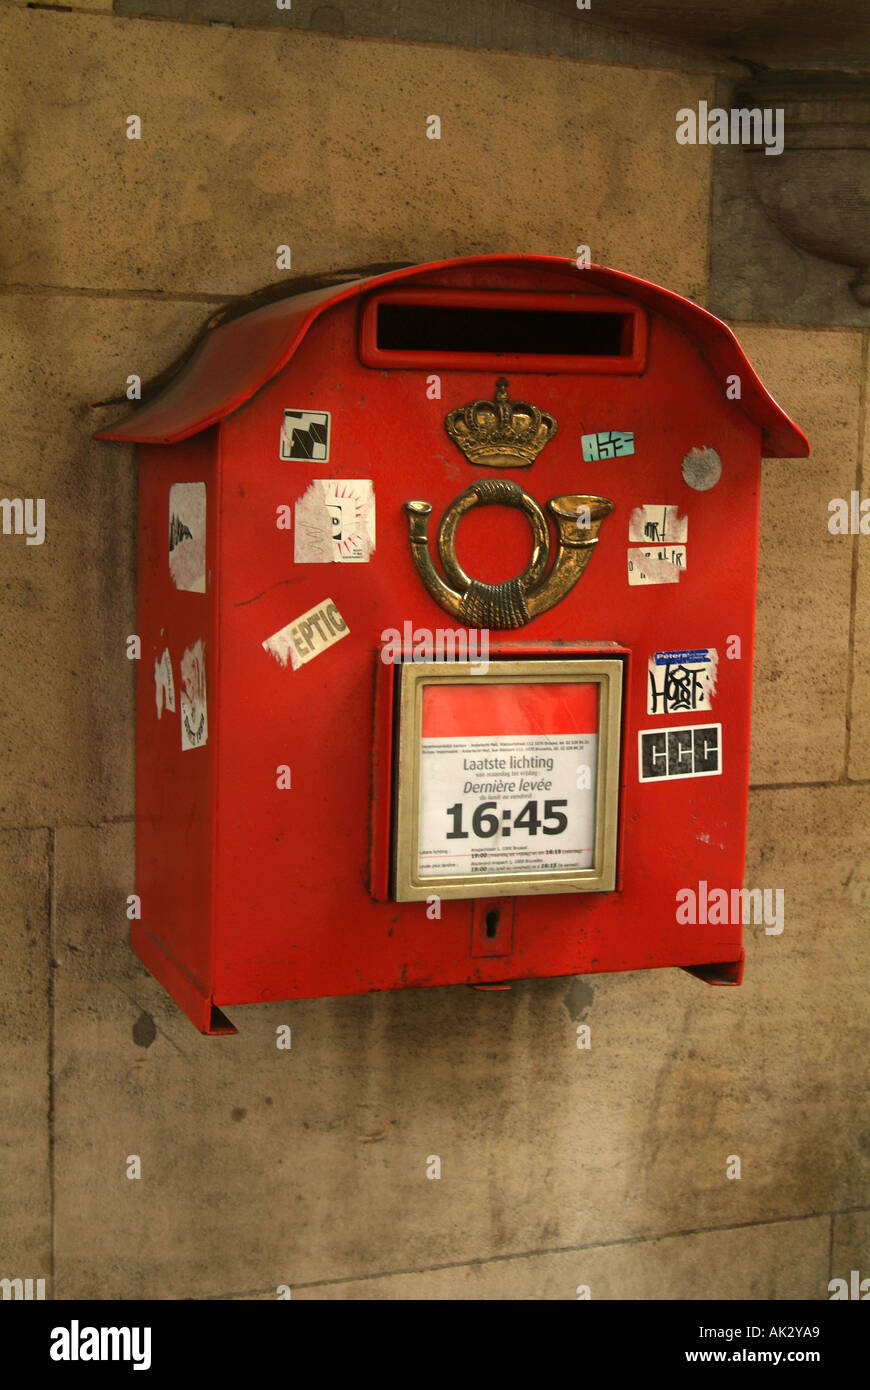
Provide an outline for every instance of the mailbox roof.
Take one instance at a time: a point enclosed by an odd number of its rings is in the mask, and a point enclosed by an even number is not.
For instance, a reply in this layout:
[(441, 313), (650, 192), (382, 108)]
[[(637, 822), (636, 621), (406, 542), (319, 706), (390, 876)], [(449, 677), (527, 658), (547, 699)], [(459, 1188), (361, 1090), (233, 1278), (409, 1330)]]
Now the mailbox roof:
[(530, 270), (572, 270), (589, 288), (629, 298), (675, 324), (693, 340), (720, 380), (737, 373), (741, 383), (741, 399), (732, 403), (761, 429), (763, 457), (806, 457), (810, 451), (806, 437), (769, 394), (727, 324), (689, 300), (652, 282), (606, 267), (592, 266), (578, 272), (570, 258), (540, 255), (486, 254), (418, 265), (283, 298), (211, 330), (172, 382), (126, 421), (97, 432), (95, 438), (118, 441), (171, 444), (199, 433), (241, 407), (289, 362), (314, 320), (330, 306), (383, 286), (411, 281), (447, 268), (482, 265), (526, 268)]

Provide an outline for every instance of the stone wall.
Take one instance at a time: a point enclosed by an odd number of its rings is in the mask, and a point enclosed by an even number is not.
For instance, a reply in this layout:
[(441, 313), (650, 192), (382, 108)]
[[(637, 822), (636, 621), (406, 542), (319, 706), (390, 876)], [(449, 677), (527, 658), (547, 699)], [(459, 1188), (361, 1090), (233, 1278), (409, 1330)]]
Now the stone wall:
[[(585, 1283), (595, 1298), (826, 1298), (829, 1278), (870, 1267), (870, 1127), (865, 1104), (868, 1039), (866, 924), (870, 887), (870, 540), (828, 534), (828, 500), (862, 487), (868, 327), (746, 317), (733, 325), (769, 389), (811, 437), (812, 459), (764, 463), (748, 882), (786, 890), (783, 935), (747, 927), (749, 962), (742, 990), (710, 989), (676, 971), (524, 982), (500, 994), (452, 988), (246, 1008), (237, 1038), (202, 1038), (128, 950), (124, 901), (133, 888), (134, 675), (124, 640), (135, 628), (135, 454), (91, 440), (92, 430), (121, 417), (127, 376), (153, 377), (179, 355), (216, 307), (277, 279), (276, 246), (292, 246), (294, 276), (349, 266), (510, 250), (570, 255), (585, 242), (596, 260), (660, 282), (702, 303), (728, 302), (728, 283), (710, 284), (715, 176), (709, 148), (675, 143), (675, 110), (714, 98), (724, 66), (685, 50), (590, 29), (579, 41), (556, 17), (505, 2), (500, 29), (450, 7), (406, 7), (404, 28), (342, 21), (342, 8), (163, 0), (152, 5), (71, 0), (64, 10), (1, 2), (3, 186), (0, 355), (3, 494), (46, 498), (45, 544), (0, 535), (2, 735), (0, 973), (0, 1276), (45, 1277), (54, 1298), (273, 1298), (285, 1283), (297, 1298), (569, 1299)], [(275, 1026), (293, 1018), (293, 1052), (275, 1050)], [(425, 1181), (427, 1154), (441, 1155), (443, 1179)], [(575, 1048), (578, 1021), (592, 1025), (592, 1050)], [(442, 140), (424, 138), (429, 114), (441, 116)], [(127, 1180), (127, 1155), (142, 1157), (142, 1180)], [(727, 1156), (741, 1156), (741, 1180), (726, 1179)], [(141, 117), (141, 140), (125, 137), (131, 114)]]

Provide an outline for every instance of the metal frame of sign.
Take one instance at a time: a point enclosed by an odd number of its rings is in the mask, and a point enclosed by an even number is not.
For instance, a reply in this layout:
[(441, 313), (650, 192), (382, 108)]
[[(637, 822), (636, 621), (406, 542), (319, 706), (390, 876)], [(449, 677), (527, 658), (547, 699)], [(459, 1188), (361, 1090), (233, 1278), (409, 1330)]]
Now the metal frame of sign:
[[(491, 660), (486, 674), (475, 674), (475, 663), (408, 662), (399, 667), (399, 710), (398, 755), (394, 804), (392, 878), (392, 896), (396, 902), (425, 900), (434, 895), (443, 898), (468, 898), (578, 892), (611, 892), (615, 888), (616, 874), (623, 665), (621, 659), (578, 659), (568, 660)], [(594, 864), (589, 868), (518, 873), (482, 872), (471, 875), (420, 875), (419, 859), (423, 692), (428, 685), (565, 684), (598, 684), (598, 726)]]

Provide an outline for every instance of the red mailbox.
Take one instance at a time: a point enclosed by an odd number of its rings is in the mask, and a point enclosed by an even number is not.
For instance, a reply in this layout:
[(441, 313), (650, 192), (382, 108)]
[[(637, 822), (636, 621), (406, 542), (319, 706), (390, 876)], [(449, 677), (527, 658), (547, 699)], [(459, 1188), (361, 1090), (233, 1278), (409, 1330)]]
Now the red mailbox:
[(409, 268), (276, 302), (211, 331), (169, 388), (100, 438), (140, 444), (137, 735), (137, 885), (142, 917), (131, 924), (133, 948), (203, 1032), (232, 1032), (225, 1005), (403, 988), (681, 965), (713, 983), (740, 983), (743, 957), (738, 899), (744, 870), (760, 457), (806, 456), (807, 440), (767, 393), (726, 325), (676, 294), (627, 274), (547, 256), (486, 255)]

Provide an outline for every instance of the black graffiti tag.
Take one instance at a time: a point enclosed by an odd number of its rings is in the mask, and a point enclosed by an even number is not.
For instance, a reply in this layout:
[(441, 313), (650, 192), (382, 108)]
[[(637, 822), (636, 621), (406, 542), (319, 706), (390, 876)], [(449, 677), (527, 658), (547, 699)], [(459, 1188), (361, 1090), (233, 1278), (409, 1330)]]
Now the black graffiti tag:
[(655, 678), (656, 670), (649, 670), (650, 692), (650, 713), (668, 713), (681, 710), (694, 711), (703, 705), (704, 687), (697, 670), (681, 664), (673, 665), (668, 664), (661, 668), (663, 675), (661, 685), (657, 686)]

